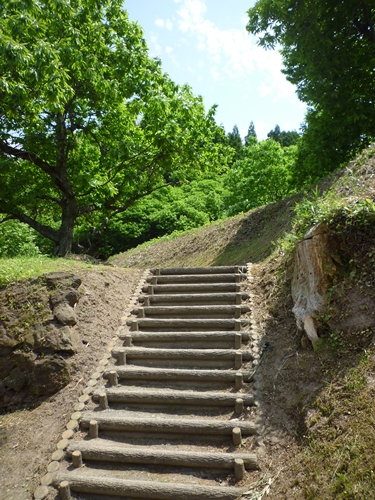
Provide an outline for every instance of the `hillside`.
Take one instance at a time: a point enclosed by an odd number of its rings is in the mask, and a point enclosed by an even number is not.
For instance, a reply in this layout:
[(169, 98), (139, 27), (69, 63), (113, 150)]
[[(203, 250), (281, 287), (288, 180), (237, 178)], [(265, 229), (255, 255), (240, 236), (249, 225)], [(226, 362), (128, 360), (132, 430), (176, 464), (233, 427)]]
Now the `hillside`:
[[(262, 345), (267, 346), (255, 387), (263, 416), (264, 440), (260, 450), (260, 472), (255, 483), (249, 475), (249, 499), (262, 499), (267, 491), (269, 499), (367, 499), (372, 497), (375, 484), (373, 416), (375, 412), (375, 269), (375, 224), (374, 220), (375, 166), (374, 149), (368, 149), (354, 162), (322, 183), (309, 194), (288, 199), (176, 237), (150, 243), (111, 258), (108, 266), (81, 272), (83, 299), (77, 306), (78, 327), (82, 344), (72, 359), (72, 378), (67, 386), (54, 395), (40, 398), (30, 395), (25, 404), (17, 391), (7, 394), (10, 413), (0, 416), (1, 494), (6, 499), (29, 499), (45, 468), (79, 392), (86, 383), (90, 373), (106, 348), (106, 342), (113, 334), (140, 275), (139, 269), (155, 267), (239, 264), (251, 263), (249, 289), (252, 293), (252, 316)], [(325, 221), (341, 264), (330, 285), (326, 309), (316, 320), (320, 339), (317, 351), (305, 342), (303, 348), (292, 310), (293, 305), (290, 290), (293, 273), (295, 244), (310, 226)], [(0, 298), (3, 309), (2, 326), (6, 325), (4, 314), (12, 315), (13, 326), (17, 320), (17, 296), (20, 310), (25, 298), (35, 291), (35, 281), (14, 284), (0, 291)], [(34, 460), (35, 448), (41, 445), (38, 460)], [(82, 369), (85, 353), (90, 353)], [(22, 466), (18, 461), (22, 450)], [(50, 426), (51, 432), (42, 434)], [(95, 329), (100, 328), (100, 339)]]
[(250, 213), (236, 216), (220, 222), (179, 235), (174, 235), (157, 240), (153, 243), (149, 242), (125, 253), (109, 258), (109, 264), (120, 267), (143, 267), (204, 266), (225, 265), (231, 263), (241, 265), (250, 262), (260, 262), (268, 258), (274, 249), (276, 241), (291, 230), (291, 223), (293, 216), (293, 208), (297, 198), (289, 198), (280, 202), (257, 208)]

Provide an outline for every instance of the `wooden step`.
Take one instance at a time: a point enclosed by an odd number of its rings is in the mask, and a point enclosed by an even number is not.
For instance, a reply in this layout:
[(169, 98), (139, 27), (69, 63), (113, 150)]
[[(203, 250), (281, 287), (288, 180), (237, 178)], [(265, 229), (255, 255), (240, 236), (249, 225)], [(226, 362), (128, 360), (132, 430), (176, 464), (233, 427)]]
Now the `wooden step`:
[(84, 493), (101, 496), (106, 495), (111, 496), (152, 500), (237, 500), (246, 489), (226, 486), (206, 486), (190, 484), (162, 483), (164, 482), (126, 480), (107, 477), (99, 473), (87, 475), (82, 470), (74, 471), (70, 474), (56, 474), (53, 479), (53, 485), (57, 487), (63, 482), (67, 481), (71, 491), (79, 493)]
[(165, 318), (183, 318), (187, 317), (196, 318), (210, 318), (214, 317), (215, 319), (230, 318), (240, 318), (242, 314), (249, 312), (250, 308), (246, 305), (223, 305), (185, 306), (179, 305), (177, 306), (156, 306), (136, 307), (131, 312), (141, 318), (146, 317), (159, 317), (161, 316)]
[(221, 283), (240, 283), (243, 278), (243, 275), (237, 274), (211, 274), (203, 275), (186, 274), (184, 275), (170, 275), (150, 276), (145, 280), (149, 283), (153, 285), (168, 284), (190, 284)]
[(209, 330), (228, 331), (232, 330), (239, 331), (244, 327), (248, 325), (250, 321), (243, 319), (222, 319), (200, 318), (199, 319), (191, 318), (186, 319), (174, 318), (165, 319), (153, 318), (139, 318), (135, 320), (129, 320), (125, 323), (130, 327), (130, 331), (146, 330), (173, 331), (179, 330), (182, 331), (194, 331)]
[(251, 394), (241, 393), (240, 397), (238, 393), (216, 392), (201, 392), (186, 390), (187, 391), (175, 390), (146, 390), (142, 389), (138, 390), (129, 390), (119, 387), (112, 387), (96, 391), (93, 395), (94, 401), (99, 401), (99, 396), (105, 393), (109, 403), (144, 404), (169, 405), (187, 405), (221, 406), (228, 407), (235, 406), (236, 400), (242, 399), (245, 406), (254, 406), (254, 398)]
[(212, 381), (235, 382), (236, 378), (240, 374), (242, 377), (243, 382), (246, 382), (251, 378), (252, 372), (248, 371), (232, 370), (210, 370), (178, 369), (128, 366), (117, 366), (105, 371), (103, 374), (104, 378), (108, 379), (112, 371), (116, 372), (119, 379), (122, 380), (150, 380), (173, 381)]
[(243, 460), (246, 470), (255, 470), (257, 467), (257, 462), (256, 455), (251, 453), (234, 453), (191, 451), (172, 450), (147, 448), (140, 446), (135, 446), (129, 447), (116, 443), (112, 442), (108, 444), (99, 439), (93, 439), (88, 441), (74, 441), (67, 447), (67, 454), (69, 458), (74, 451), (80, 451), (84, 461), (99, 461), (134, 464), (171, 466), (178, 467), (226, 469), (232, 470), (236, 459)]
[(123, 348), (114, 348), (112, 351), (112, 356), (119, 358), (121, 354), (125, 354), (126, 359), (138, 359), (142, 358), (147, 359), (163, 359), (172, 360), (187, 359), (196, 360), (200, 359), (225, 360), (235, 360), (238, 356), (244, 361), (249, 361), (253, 359), (253, 355), (250, 351), (246, 350), (218, 349), (169, 349), (142, 347), (125, 347)]
[(198, 275), (213, 274), (230, 274), (247, 273), (247, 266), (213, 266), (211, 267), (195, 267), (183, 268), (179, 267), (175, 268), (163, 268), (150, 270), (155, 275), (173, 275), (194, 274)]
[(245, 293), (226, 292), (222, 293), (200, 293), (190, 294), (186, 293), (176, 294), (141, 295), (138, 300), (145, 306), (159, 306), (183, 304), (190, 305), (228, 305), (235, 304), (239, 305), (250, 296)]
[(143, 286), (142, 291), (150, 295), (155, 294), (155, 295), (162, 294), (173, 294), (214, 293), (239, 293), (241, 288), (239, 284), (233, 283), (212, 283), (204, 284), (200, 283), (192, 284), (161, 284), (153, 285), (151, 284)]
[(166, 342), (206, 342), (209, 347), (214, 341), (223, 342), (231, 342), (235, 347), (239, 348), (242, 343), (250, 340), (250, 336), (248, 332), (244, 331), (211, 331), (193, 332), (189, 331), (185, 332), (171, 332), (167, 331), (163, 332), (155, 331), (148, 332), (140, 331), (125, 331), (118, 337), (123, 341), (128, 341), (130, 346), (131, 342), (139, 343)]
[(254, 422), (241, 420), (227, 420), (175, 418), (158, 418), (152, 417), (146, 418), (138, 417), (121, 416), (111, 410), (107, 412), (104, 410), (100, 412), (85, 412), (81, 421), (81, 426), (85, 429), (89, 428), (90, 422), (95, 420), (98, 424), (100, 431), (139, 432), (146, 432), (202, 435), (221, 435), (232, 436), (233, 429), (236, 427), (240, 428), (242, 435), (253, 435), (257, 434), (257, 429)]

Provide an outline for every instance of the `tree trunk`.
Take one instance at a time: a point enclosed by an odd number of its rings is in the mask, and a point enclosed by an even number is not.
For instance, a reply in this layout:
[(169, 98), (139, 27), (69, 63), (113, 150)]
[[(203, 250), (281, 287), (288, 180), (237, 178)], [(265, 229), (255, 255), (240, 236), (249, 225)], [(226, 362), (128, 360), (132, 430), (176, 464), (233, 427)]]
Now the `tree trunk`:
[(60, 257), (64, 257), (70, 253), (72, 249), (75, 222), (79, 214), (77, 201), (74, 196), (63, 200), (62, 207), (61, 225), (59, 231), (59, 240), (56, 246), (55, 250), (55, 254)]

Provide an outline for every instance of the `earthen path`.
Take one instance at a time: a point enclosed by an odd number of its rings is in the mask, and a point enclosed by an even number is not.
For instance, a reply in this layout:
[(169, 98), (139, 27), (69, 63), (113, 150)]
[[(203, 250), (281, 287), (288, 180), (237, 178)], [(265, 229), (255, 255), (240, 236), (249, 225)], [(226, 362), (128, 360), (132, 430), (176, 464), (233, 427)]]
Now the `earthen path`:
[(144, 276), (138, 291), (138, 301), (121, 330), (118, 341), (114, 339), (108, 350), (108, 356), (102, 360), (79, 401), (48, 467), (48, 471), (34, 495), (37, 500), (47, 498), (56, 490), (62, 500), (115, 499), (225, 500), (242, 498), (244, 477), (257, 468), (257, 458), (252, 445), (257, 435), (257, 426), (250, 416), (254, 401), (252, 382), (254, 372), (253, 355), (250, 345), (250, 333), (248, 297), (241, 285), (247, 277), (247, 267), (224, 267), (156, 269)]

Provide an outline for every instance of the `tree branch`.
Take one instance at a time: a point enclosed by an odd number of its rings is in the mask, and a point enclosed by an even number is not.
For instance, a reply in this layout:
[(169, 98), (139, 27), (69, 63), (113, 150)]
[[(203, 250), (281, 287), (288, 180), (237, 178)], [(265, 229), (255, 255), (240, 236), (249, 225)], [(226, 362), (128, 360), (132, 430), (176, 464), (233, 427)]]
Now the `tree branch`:
[(48, 163), (39, 158), (37, 155), (32, 152), (22, 150), (12, 146), (1, 140), (0, 141), (0, 150), (7, 155), (15, 158), (24, 160), (32, 163), (46, 173), (55, 183), (58, 188), (63, 192), (67, 191), (67, 187), (63, 181), (58, 174), (55, 168)]
[(180, 183), (178, 182), (170, 182), (148, 190), (138, 194), (134, 196), (129, 200), (127, 202), (125, 205), (118, 207), (114, 206), (106, 207), (107, 209), (112, 210), (112, 214), (108, 218), (112, 218), (118, 214), (124, 212), (132, 205), (137, 201), (150, 194), (170, 185), (176, 185)]
[(19, 220), (19, 221), (27, 224), (45, 237), (55, 242), (55, 243), (59, 243), (60, 239), (60, 236), (58, 231), (51, 228), (51, 227), (41, 224), (35, 220), (25, 214), (21, 213), (15, 213), (7, 217), (14, 219)]
[(13, 216), (13, 215), (9, 215), (4, 218), (0, 220), (0, 224), (4, 223), (10, 220), (17, 220), (16, 217)]
[(45, 195), (40, 195), (42, 196), (37, 196), (37, 198), (42, 200), (51, 201), (57, 204), (61, 207), (62, 207), (62, 200), (57, 198)]
[[(140, 152), (133, 156), (131, 159), (127, 160), (125, 159), (120, 162), (115, 168), (110, 170), (111, 176), (108, 180), (99, 186), (96, 186), (81, 194), (77, 194), (77, 198), (81, 198), (87, 196), (97, 189), (105, 186), (114, 180), (118, 174), (123, 168), (125, 165), (128, 166), (135, 162), (136, 159), (143, 154), (148, 150), (150, 146), (147, 146), (147, 148), (145, 148)], [(147, 166), (146, 166), (140, 171), (143, 172)], [(111, 172), (113, 172), (114, 171), (113, 175)]]
[[(143, 173), (147, 170), (150, 170), (151, 172), (149, 176), (148, 183), (147, 183), (149, 186), (151, 178), (154, 172), (153, 168), (157, 162), (158, 161), (165, 155), (165, 151), (159, 151), (159, 153), (155, 155), (151, 162), (147, 163), (149, 164), (144, 165), (142, 169), (140, 169), (138, 173)], [(105, 203), (105, 207), (110, 210), (112, 210), (114, 205), (112, 204), (116, 202), (116, 201), (121, 195), (121, 191), (119, 191), (117, 195), (114, 196)], [(126, 181), (126, 179), (124, 179), (120, 186), (122, 186)], [(152, 190), (145, 195), (149, 194), (154, 191)]]

